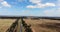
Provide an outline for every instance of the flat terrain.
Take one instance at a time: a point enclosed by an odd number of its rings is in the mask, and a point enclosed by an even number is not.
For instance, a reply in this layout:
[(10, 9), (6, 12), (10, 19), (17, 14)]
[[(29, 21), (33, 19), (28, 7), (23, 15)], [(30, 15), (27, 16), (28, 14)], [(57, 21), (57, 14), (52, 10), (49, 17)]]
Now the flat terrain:
[(12, 24), (13, 23), (17, 20), (15, 19), (0, 19), (0, 32), (6, 32), (7, 29), (10, 28), (10, 27)]
[(26, 25), (30, 25), (30, 29), (31, 28), (33, 32), (60, 32), (60, 20), (56, 20), (46, 19), (32, 19), (28, 18), (30, 19), (24, 19), (24, 21), (28, 24)]
[[(46, 19), (33, 19), (29, 18), (27, 19), (23, 19), (24, 23), (25, 21), (24, 25), (27, 29), (27, 27), (28, 25), (28, 30), (31, 29), (30, 32), (32, 30), (34, 32), (60, 32), (60, 20), (56, 20)], [(13, 23), (17, 20), (18, 21), (17, 19), (0, 19), (0, 32), (5, 32), (9, 29), (7, 28), (10, 28)], [(17, 23), (19, 23), (18, 27), (16, 26), (15, 30), (16, 28), (18, 32), (20, 29), (20, 22)], [(20, 18), (19, 21), (21, 21)], [(24, 28), (23, 29), (26, 31)], [(19, 28), (19, 29), (18, 30), (18, 28)], [(25, 25), (26, 25), (26, 26), (25, 26)]]

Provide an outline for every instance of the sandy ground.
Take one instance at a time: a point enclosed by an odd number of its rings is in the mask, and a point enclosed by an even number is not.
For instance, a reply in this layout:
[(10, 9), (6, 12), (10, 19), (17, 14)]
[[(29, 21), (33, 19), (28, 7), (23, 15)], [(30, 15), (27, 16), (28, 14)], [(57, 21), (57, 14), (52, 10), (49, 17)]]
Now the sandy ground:
[(35, 18), (35, 20), (31, 19), (24, 19), (25, 22), (29, 25), (31, 25), (31, 30), (32, 28), (33, 32), (60, 32), (60, 20), (56, 20), (44, 19), (40, 19), (36, 20)]

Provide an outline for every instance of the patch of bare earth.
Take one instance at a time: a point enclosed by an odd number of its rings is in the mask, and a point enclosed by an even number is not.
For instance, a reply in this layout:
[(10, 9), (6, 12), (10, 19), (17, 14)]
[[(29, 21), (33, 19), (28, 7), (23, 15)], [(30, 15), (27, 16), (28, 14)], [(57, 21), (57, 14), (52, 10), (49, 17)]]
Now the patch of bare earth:
[(33, 32), (60, 32), (60, 20), (56, 20), (44, 19), (32, 20), (34, 19), (24, 19), (25, 22), (29, 25), (31, 25), (31, 30), (32, 28)]

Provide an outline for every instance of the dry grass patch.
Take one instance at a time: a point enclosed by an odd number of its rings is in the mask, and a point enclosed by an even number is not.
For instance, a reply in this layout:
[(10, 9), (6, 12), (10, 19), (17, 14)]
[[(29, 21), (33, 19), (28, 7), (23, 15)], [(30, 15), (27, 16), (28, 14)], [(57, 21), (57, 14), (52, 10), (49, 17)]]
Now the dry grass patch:
[(11, 26), (14, 21), (15, 23), (15, 19), (0, 19), (0, 32), (6, 32), (7, 29)]
[(56, 20), (44, 19), (34, 20), (28, 19), (24, 19), (25, 22), (29, 25), (31, 25), (31, 28), (34, 29), (35, 32), (60, 32), (60, 20)]

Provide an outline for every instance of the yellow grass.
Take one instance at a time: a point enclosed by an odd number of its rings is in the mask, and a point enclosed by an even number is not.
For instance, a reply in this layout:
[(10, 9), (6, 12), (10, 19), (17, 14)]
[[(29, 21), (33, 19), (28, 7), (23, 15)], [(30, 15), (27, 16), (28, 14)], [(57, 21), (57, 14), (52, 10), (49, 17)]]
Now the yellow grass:
[(11, 26), (14, 21), (15, 23), (15, 19), (0, 19), (0, 32), (6, 32), (7, 29), (11, 27), (9, 26)]

